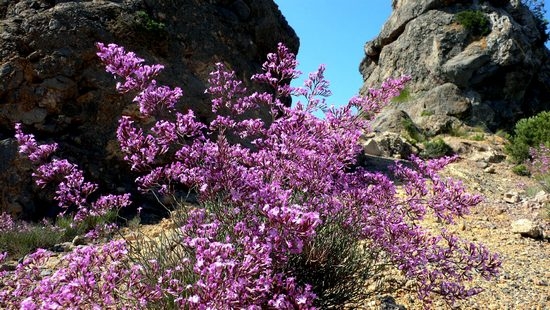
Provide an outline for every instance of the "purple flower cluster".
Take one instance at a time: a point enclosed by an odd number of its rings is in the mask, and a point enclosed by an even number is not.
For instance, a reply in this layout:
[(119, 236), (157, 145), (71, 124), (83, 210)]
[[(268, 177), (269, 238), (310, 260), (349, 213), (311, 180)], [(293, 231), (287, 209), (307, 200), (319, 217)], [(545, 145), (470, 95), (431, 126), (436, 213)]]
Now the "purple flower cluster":
[(117, 82), (116, 89), (121, 92), (126, 92), (137, 89), (142, 91), (133, 100), (139, 104), (140, 112), (145, 116), (149, 116), (163, 107), (171, 109), (177, 101), (182, 95), (182, 90), (179, 88), (171, 89), (166, 86), (156, 87), (156, 81), (151, 79), (158, 74), (164, 67), (163, 65), (143, 65), (144, 59), (138, 57), (132, 52), (126, 52), (123, 47), (120, 47), (114, 44), (110, 44), (106, 47), (103, 43), (96, 43), (99, 50), (97, 54), (106, 65), (107, 72), (126, 78), (124, 83)]
[(32, 134), (24, 134), (21, 128), (21, 124), (15, 124), (16, 138), (19, 145), (19, 152), (27, 157), (37, 166), (33, 176), (37, 185), (42, 188), (49, 184), (57, 184), (54, 199), (58, 202), (58, 206), (64, 210), (61, 215), (64, 215), (72, 207), (76, 207), (76, 211), (73, 219), (78, 222), (83, 220), (87, 217), (104, 215), (107, 211), (127, 206), (130, 204), (130, 194), (125, 194), (116, 196), (112, 195), (102, 196), (95, 202), (89, 202), (88, 196), (97, 190), (97, 184), (85, 181), (83, 173), (77, 166), (64, 159), (50, 159), (51, 155), (57, 148), (57, 144), (49, 144), (39, 145)]
[(128, 253), (125, 241), (112, 241), (102, 246), (89, 246), (79, 247), (67, 255), (61, 258), (52, 272), (51, 263), (47, 264), (51, 256), (50, 252), (40, 249), (26, 257), (23, 262), (19, 264), (14, 272), (0, 274), (0, 306), (4, 309), (23, 309), (27, 310), (48, 309), (135, 309), (144, 307), (148, 302), (159, 298), (160, 294), (156, 288), (146, 284), (143, 278), (143, 272), (140, 266), (135, 264), (133, 268), (127, 268)]
[[(477, 294), (480, 289), (467, 287), (467, 282), (477, 273), (489, 278), (497, 274), (501, 261), (483, 246), (463, 240), (444, 230), (437, 235), (421, 227), (421, 221), (429, 213), (447, 223), (468, 213), (469, 208), (479, 203), (480, 197), (467, 194), (460, 182), (439, 177), (437, 171), (457, 158), (446, 158), (425, 162), (412, 157), (413, 168), (397, 164), (393, 172), (403, 180), (402, 191), (385, 175), (355, 167), (360, 150), (358, 139), (368, 128), (368, 120), (402, 90), (409, 77), (390, 79), (377, 89), (371, 89), (366, 96), (352, 98), (343, 108), (325, 107), (324, 97), (330, 95), (322, 66), (306, 80), (303, 87), (290, 87), (288, 81), (297, 77), (295, 57), (282, 43), (263, 65), (264, 73), (253, 75), (252, 80), (272, 87), (273, 93), (249, 93), (233, 73), (219, 63), (210, 76), (210, 87), (205, 91), (212, 97), (212, 109), (216, 116), (210, 124), (200, 123), (190, 109), (185, 114), (175, 110), (175, 103), (182, 94), (180, 89), (158, 86), (153, 78), (164, 67), (142, 65), (144, 60), (116, 45), (98, 43), (99, 55), (108, 71), (120, 79), (116, 88), (121, 92), (134, 92), (143, 117), (136, 119), (124, 115), (120, 120), (117, 135), (122, 150), (132, 169), (143, 174), (136, 180), (142, 190), (172, 196), (176, 185), (194, 189), (199, 195), (200, 207), (189, 209), (179, 233), (178, 245), (185, 253), (178, 265), (167, 268), (154, 261), (122, 268), (127, 253), (124, 243), (113, 242), (102, 247), (83, 247), (64, 259), (65, 264), (51, 276), (42, 277), (36, 266), (45, 254), (40, 250), (6, 279), (17, 279), (18, 285), (6, 285), (0, 292), (0, 305), (20, 306), (25, 309), (88, 306), (102, 308), (121, 306), (124, 300), (136, 300), (135, 306), (146, 307), (167, 298), (180, 308), (207, 309), (245, 308), (250, 309), (314, 309), (315, 288), (295, 276), (289, 266), (292, 257), (311, 254), (313, 242), (325, 225), (338, 225), (369, 246), (369, 251), (385, 253), (385, 258), (415, 282), (419, 297), (428, 304), (435, 293), (451, 302)], [(127, 196), (106, 196), (90, 204), (86, 199), (96, 186), (83, 180), (82, 174), (74, 165), (62, 160), (48, 160), (56, 146), (38, 146), (31, 135), (26, 135), (16, 126), (21, 150), (36, 162), (45, 163), (34, 175), (43, 183), (60, 182), (56, 198), (62, 205), (73, 204), (85, 210), (103, 210), (113, 205), (126, 205)], [(243, 119), (239, 116), (247, 111), (259, 108), (271, 111), (271, 119)], [(162, 110), (172, 113), (170, 120), (157, 118), (155, 124), (140, 123), (143, 119)], [(286, 107), (281, 101), (291, 94), (303, 99), (292, 108)], [(319, 109), (325, 110), (325, 119), (319, 119), (311, 113)], [(241, 137), (254, 147), (250, 148), (230, 137)], [(11, 294), (18, 297), (12, 301), (7, 299)], [(97, 257), (107, 257), (101, 264)]]
[(0, 214), (0, 233), (7, 231), (9, 231), (15, 229), (16, 225), (17, 225), (10, 214), (3, 212), (1, 213)]
[(530, 160), (526, 164), (529, 171), (534, 178), (537, 179), (546, 190), (550, 189), (550, 148), (542, 143), (538, 148), (530, 148)]

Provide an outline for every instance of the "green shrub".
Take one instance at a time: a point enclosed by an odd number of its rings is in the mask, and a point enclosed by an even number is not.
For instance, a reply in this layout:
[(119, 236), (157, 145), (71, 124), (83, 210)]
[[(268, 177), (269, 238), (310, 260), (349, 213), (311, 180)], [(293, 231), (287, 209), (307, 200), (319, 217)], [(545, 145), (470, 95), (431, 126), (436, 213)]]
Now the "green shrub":
[(478, 10), (468, 10), (460, 12), (456, 15), (456, 21), (460, 24), (474, 36), (484, 36), (490, 33), (490, 22), (486, 15), (482, 12)]
[(430, 159), (439, 158), (445, 156), (449, 156), (454, 154), (454, 152), (450, 146), (441, 138), (437, 138), (433, 140), (424, 143), (424, 150), (420, 154), (421, 158)]
[(523, 164), (518, 164), (520, 165), (517, 165), (512, 168), (512, 172), (516, 174), (516, 175), (523, 176), (529, 176), (530, 174), (530, 173), (527, 167)]
[(160, 22), (157, 21), (150, 17), (148, 13), (144, 11), (138, 11), (137, 10), (136, 15), (137, 22), (140, 28), (147, 31), (158, 34), (166, 31), (166, 27), (164, 23)]
[(529, 149), (532, 147), (537, 147), (542, 144), (550, 146), (550, 112), (544, 111), (532, 117), (519, 120), (516, 124), (513, 135), (510, 138), (510, 142), (506, 147), (506, 151), (514, 163), (518, 164), (522, 163), (529, 158)]

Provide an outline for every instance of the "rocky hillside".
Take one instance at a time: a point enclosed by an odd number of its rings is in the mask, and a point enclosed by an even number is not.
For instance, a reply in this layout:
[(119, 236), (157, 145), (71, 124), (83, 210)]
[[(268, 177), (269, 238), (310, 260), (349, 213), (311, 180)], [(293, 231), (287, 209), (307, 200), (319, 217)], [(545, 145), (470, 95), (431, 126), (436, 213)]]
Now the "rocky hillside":
[(383, 113), (376, 124), (381, 131), (391, 129), (405, 117), (402, 110), (421, 128), (432, 134), (438, 134), (463, 125), (481, 127), (486, 130), (509, 129), (519, 119), (550, 108), (550, 53), (544, 45), (544, 34), (539, 31), (536, 16), (518, 0), (490, 1), (454, 0), (450, 1), (430, 0), (394, 0), (392, 14), (377, 37), (365, 45), (365, 57), (360, 67), (365, 82), (361, 92), (365, 93), (370, 86), (378, 84), (389, 77), (407, 74), (412, 76), (407, 94)]
[(100, 187), (111, 192), (131, 190), (134, 177), (129, 174), (116, 152), (115, 131), (120, 113), (131, 113), (130, 97), (122, 98), (115, 92), (113, 78), (105, 72), (96, 55), (95, 42), (118, 43), (149, 61), (167, 65), (158, 81), (173, 86), (180, 86), (184, 92), (182, 108), (192, 107), (201, 119), (206, 120), (210, 117), (210, 105), (204, 93), (208, 76), (215, 62), (223, 62), (244, 79), (259, 71), (267, 53), (275, 50), (278, 42), (283, 42), (294, 52), (298, 50), (299, 40), (272, 0), (219, 0), (215, 1), (181, 0), (98, 0), (78, 1), (56, 0), (14, 0), (0, 2), (0, 183), (2, 187), (0, 209), (16, 214), (22, 213), (40, 215), (35, 211), (47, 209), (39, 203), (43, 195), (31, 185), (29, 168), (16, 159), (16, 146), (13, 140), (13, 123), (22, 122), (28, 132), (33, 132), (42, 141), (54, 140), (60, 144), (60, 155), (80, 165), (93, 182), (100, 182)]

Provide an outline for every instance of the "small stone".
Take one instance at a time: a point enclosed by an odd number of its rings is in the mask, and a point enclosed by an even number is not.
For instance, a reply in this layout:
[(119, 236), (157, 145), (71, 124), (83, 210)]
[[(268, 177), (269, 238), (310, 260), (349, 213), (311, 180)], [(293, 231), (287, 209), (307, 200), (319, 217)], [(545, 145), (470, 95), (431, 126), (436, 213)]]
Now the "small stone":
[(538, 203), (540, 204), (544, 204), (545, 203), (550, 202), (550, 194), (546, 193), (544, 190), (540, 190), (535, 196), (533, 200)]
[(404, 306), (397, 304), (394, 298), (390, 296), (385, 296), (381, 298), (380, 297), (380, 302), (381, 302), (379, 310), (404, 310), (406, 309)]
[(485, 161), (477, 161), (475, 164), (478, 168), (483, 169), (487, 168), (489, 166), (487, 162)]
[(535, 281), (535, 284), (539, 286), (549, 286), (548, 282), (544, 280), (540, 279), (539, 279)]
[(375, 140), (371, 139), (368, 139), (363, 145), (363, 149), (365, 153), (370, 155), (377, 156), (381, 156), (382, 154), (382, 152), (379, 147), (377, 142)]
[(55, 30), (61, 27), (61, 23), (57, 20), (53, 19), (49, 22), (48, 26), (50, 30)]
[(496, 171), (494, 167), (488, 167), (484, 169), (484, 171), (485, 173), (494, 174)]
[(62, 242), (64, 243), (57, 244), (52, 247), (52, 251), (55, 252), (61, 252), (59, 253), (66, 252), (71, 252), (74, 247), (73, 243), (69, 242)]
[(88, 244), (89, 240), (86, 238), (82, 236), (77, 236), (73, 239), (72, 244), (73, 246), (84, 245)]
[(517, 203), (520, 201), (520, 197), (518, 193), (515, 191), (510, 191), (506, 193), (505, 193), (504, 197), (504, 201), (508, 203)]
[(45, 270), (41, 270), (40, 273), (40, 277), (45, 277), (50, 276), (53, 272), (52, 270), (48, 269), (43, 269)]
[(519, 234), (524, 237), (528, 237), (536, 239), (540, 238), (543, 236), (543, 232), (541, 227), (537, 225), (530, 220), (526, 219), (521, 219), (512, 223), (512, 233)]

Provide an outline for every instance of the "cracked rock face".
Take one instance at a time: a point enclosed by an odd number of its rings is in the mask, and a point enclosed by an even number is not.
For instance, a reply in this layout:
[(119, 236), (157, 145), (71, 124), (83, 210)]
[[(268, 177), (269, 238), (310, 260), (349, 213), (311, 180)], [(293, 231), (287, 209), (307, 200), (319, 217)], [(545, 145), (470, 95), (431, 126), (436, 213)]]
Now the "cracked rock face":
[(96, 54), (95, 42), (117, 43), (136, 53), (148, 63), (163, 63), (165, 68), (157, 80), (161, 83), (182, 88), (184, 95), (180, 103), (180, 109), (192, 108), (200, 119), (207, 121), (212, 118), (209, 101), (204, 93), (209, 72), (213, 70), (215, 62), (223, 62), (243, 79), (247, 79), (253, 74), (259, 72), (267, 54), (275, 50), (278, 42), (283, 42), (294, 52), (298, 51), (299, 40), (272, 0), (200, 0), (94, 0), (80, 1), (58, 0), (0, 0), (0, 143), (0, 154), (7, 169), (0, 171), (0, 184), (3, 184), (0, 202), (0, 211), (8, 209), (13, 213), (41, 215), (37, 207), (44, 195), (31, 185), (29, 167), (15, 156), (17, 147), (13, 141), (13, 123), (22, 121), (26, 131), (34, 133), (41, 142), (58, 142), (61, 148), (58, 156), (67, 158), (80, 166), (91, 181), (98, 182), (105, 191), (116, 193), (117, 189), (132, 190), (133, 178), (117, 152), (115, 133), (118, 119), (122, 113), (132, 113), (131, 96), (122, 97), (115, 92), (113, 76), (105, 72)]
[[(413, 77), (408, 86), (410, 95), (406, 100), (392, 105), (385, 110), (401, 110), (406, 112), (418, 126), (431, 133), (441, 133), (456, 125), (479, 126), (491, 130), (510, 129), (519, 119), (550, 108), (550, 53), (543, 43), (533, 14), (517, 0), (504, 1), (430, 0), (419, 1), (409, 0), (394, 0), (392, 14), (377, 37), (365, 45), (365, 57), (359, 68), (365, 80), (360, 93), (366, 93), (369, 87), (379, 84), (388, 78), (408, 74)], [(459, 23), (456, 14), (466, 10), (479, 10), (489, 22), (489, 31), (487, 35), (476, 35)], [(380, 130), (392, 130), (381, 124), (375, 122), (374, 127)]]

